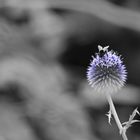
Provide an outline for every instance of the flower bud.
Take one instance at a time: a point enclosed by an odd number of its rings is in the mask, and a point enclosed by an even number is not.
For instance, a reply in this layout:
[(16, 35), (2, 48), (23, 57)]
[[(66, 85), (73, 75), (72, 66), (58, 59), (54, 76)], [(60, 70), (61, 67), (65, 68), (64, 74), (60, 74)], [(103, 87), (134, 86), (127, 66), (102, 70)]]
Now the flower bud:
[[(91, 62), (89, 68), (88, 66), (87, 75), (87, 79), (89, 83), (94, 89), (96, 91), (101, 93), (106, 92), (111, 93), (115, 92), (123, 86), (126, 80), (127, 76), (126, 68), (123, 63), (121, 58), (118, 54), (111, 50), (112, 51), (105, 50), (104, 48), (101, 50), (100, 48), (99, 53), (98, 52)], [(100, 47), (102, 48), (101, 46), (98, 46), (98, 48)]]

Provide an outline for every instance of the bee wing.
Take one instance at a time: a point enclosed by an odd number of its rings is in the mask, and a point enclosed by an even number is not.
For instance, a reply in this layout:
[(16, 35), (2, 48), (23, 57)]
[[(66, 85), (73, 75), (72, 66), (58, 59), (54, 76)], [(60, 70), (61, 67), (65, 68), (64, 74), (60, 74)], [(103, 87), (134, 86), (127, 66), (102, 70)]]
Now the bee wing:
[(102, 49), (103, 51), (103, 47), (99, 45), (98, 46), (99, 53)]
[(103, 48), (103, 50), (104, 52), (108, 50), (109, 46), (107, 46)]

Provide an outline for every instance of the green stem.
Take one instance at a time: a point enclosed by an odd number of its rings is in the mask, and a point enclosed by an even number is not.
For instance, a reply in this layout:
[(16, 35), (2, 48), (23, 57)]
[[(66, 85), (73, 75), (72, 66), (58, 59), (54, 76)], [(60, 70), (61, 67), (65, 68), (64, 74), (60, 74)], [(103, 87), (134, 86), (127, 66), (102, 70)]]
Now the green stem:
[(126, 132), (123, 127), (118, 116), (113, 102), (110, 94), (106, 93), (106, 97), (108, 101), (112, 115), (113, 115), (117, 125), (119, 129), (120, 133), (122, 136), (123, 140), (128, 140), (127, 135), (126, 137)]

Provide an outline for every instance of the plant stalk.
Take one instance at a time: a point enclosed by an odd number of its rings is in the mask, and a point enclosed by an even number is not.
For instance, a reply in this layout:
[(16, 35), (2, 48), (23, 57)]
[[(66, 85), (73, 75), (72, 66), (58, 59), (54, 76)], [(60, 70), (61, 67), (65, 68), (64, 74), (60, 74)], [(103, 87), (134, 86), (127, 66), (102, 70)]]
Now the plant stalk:
[(108, 101), (112, 115), (113, 115), (117, 125), (119, 129), (120, 133), (122, 136), (123, 140), (128, 140), (127, 135), (126, 137), (126, 132), (122, 125), (118, 116), (113, 102), (110, 94), (108, 93), (106, 93), (106, 97)]

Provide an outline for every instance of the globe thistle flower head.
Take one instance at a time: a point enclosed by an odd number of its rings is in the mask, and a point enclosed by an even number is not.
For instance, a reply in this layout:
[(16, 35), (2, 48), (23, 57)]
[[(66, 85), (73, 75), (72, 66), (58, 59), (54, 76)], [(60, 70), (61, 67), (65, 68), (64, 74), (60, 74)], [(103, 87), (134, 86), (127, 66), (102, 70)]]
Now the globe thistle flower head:
[(120, 56), (115, 52), (111, 50), (112, 51), (108, 51), (108, 48), (109, 46), (103, 48), (100, 46), (98, 46), (99, 51), (100, 52), (96, 54), (95, 57), (92, 57), (93, 59), (90, 64), (87, 71), (87, 79), (89, 83), (94, 89), (96, 91), (101, 93), (106, 92), (111, 93), (115, 92), (123, 86), (126, 80), (127, 76), (126, 68), (125, 67), (122, 61), (121, 56)]

